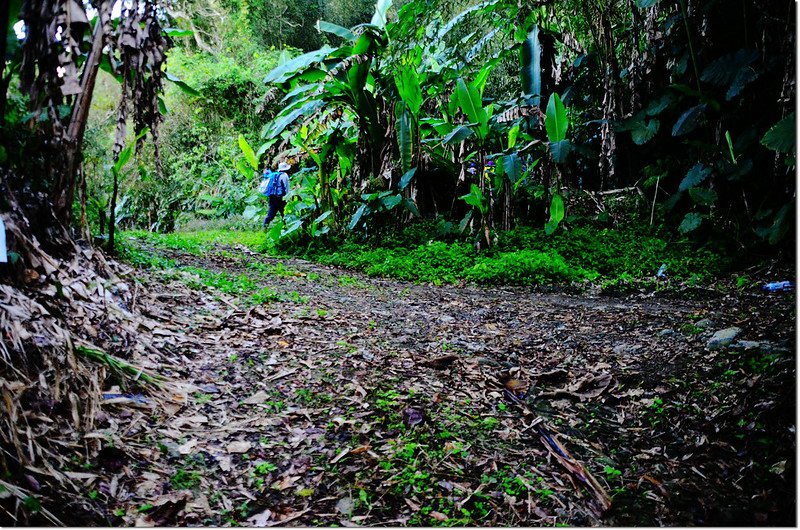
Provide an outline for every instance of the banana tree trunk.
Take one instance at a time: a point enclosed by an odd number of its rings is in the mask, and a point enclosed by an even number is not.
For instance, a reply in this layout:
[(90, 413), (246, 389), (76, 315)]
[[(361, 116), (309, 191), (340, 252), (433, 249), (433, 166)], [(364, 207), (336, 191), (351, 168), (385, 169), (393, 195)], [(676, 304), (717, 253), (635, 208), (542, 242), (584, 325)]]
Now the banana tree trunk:
[(64, 150), (64, 164), (57, 173), (51, 198), (55, 215), (66, 227), (69, 223), (71, 218), (71, 211), (82, 144), (95, 84), (102, 56), (102, 52), (105, 39), (104, 22), (108, 18), (109, 1), (105, 0), (100, 4), (98, 20), (94, 31), (92, 48), (85, 63), (80, 85), (80, 91), (76, 96), (69, 125), (62, 141), (62, 146)]

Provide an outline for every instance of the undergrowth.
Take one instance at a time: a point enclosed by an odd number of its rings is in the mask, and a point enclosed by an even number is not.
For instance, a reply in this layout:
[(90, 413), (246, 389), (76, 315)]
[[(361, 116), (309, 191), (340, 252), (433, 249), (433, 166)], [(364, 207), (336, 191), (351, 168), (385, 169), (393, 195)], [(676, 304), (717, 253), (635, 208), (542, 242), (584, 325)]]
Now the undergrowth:
[[(305, 249), (289, 243), (273, 245), (265, 233), (222, 231), (170, 233), (129, 232), (125, 234), (155, 247), (202, 255), (216, 246), (242, 245), (256, 252), (303, 257), (319, 263), (358, 270), (370, 275), (434, 284), (470, 282), (486, 285), (598, 284), (603, 287), (621, 287), (646, 284), (662, 285), (669, 280), (699, 284), (708, 282), (729, 268), (732, 262), (721, 250), (654, 233), (647, 227), (618, 230), (579, 226), (548, 236), (540, 229), (525, 227), (498, 233), (494, 247), (477, 252), (472, 243), (465, 241), (452, 224), (442, 221), (425, 221), (417, 223), (382, 240), (379, 245), (369, 241), (331, 238), (313, 240)], [(175, 268), (174, 262), (144, 251), (139, 247), (125, 243), (123, 238), (120, 255), (131, 264), (142, 267)], [(656, 279), (656, 272), (663, 267), (666, 276)]]
[[(665, 276), (660, 280), (672, 279), (694, 283), (708, 282), (728, 268), (732, 262), (720, 250), (652, 233), (647, 227), (621, 230), (576, 227), (548, 236), (541, 229), (525, 227), (498, 233), (496, 244), (490, 249), (477, 252), (471, 243), (460, 240), (450, 222), (419, 222), (374, 246), (370, 242), (344, 241), (315, 241), (303, 251), (294, 253), (321, 263), (360, 270), (369, 275), (438, 284), (465, 281), (489, 285), (505, 284), (514, 285), (559, 284), (590, 282), (606, 287), (620, 287), (626, 284), (656, 283), (656, 272), (664, 265)], [(284, 245), (278, 248), (286, 252), (293, 251)]]

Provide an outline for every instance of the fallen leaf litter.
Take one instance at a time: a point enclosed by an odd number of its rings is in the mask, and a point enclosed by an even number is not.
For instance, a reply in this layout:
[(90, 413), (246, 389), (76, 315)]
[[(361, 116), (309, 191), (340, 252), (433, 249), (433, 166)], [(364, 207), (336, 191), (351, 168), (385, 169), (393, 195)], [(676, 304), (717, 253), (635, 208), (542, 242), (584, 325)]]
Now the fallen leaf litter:
[[(88, 369), (77, 371), (98, 403), (89, 411), (80, 410), (81, 395), (51, 400), (70, 404), (62, 415), (82, 428), (59, 443), (45, 413), (28, 411), (29, 432), (12, 429), (15, 447), (28, 455), (29, 490), (10, 485), (5, 496), (27, 497), (40, 482), (69, 481), (70, 506), (123, 525), (423, 525), (681, 525), (787, 521), (793, 512), (794, 434), (793, 416), (793, 331), (774, 324), (794, 312), (789, 302), (773, 295), (771, 311), (760, 307), (765, 297), (659, 298), (632, 295), (624, 298), (539, 293), (518, 288), (432, 287), (375, 279), (290, 259), (282, 264), (283, 275), (263, 274), (257, 282), (278, 292), (282, 301), (258, 305), (198, 284), (185, 272), (136, 270), (110, 262), (121, 282), (104, 281), (73, 266), (62, 273), (61, 292), (47, 288), (48, 307), (58, 307), (67, 317), (67, 327), (28, 294), (0, 285), (5, 359), (30, 343), (45, 349), (77, 337), (88, 348), (96, 347), (131, 364), (141, 376), (165, 377), (160, 389)], [(698, 334), (686, 325), (696, 316), (710, 316), (718, 323), (736, 323), (759, 371), (729, 368), (738, 350), (708, 344), (718, 326)], [(278, 261), (229, 247), (226, 254), (171, 254), (179, 264), (253, 276), (248, 261), (275, 267)], [(34, 382), (5, 371), (3, 394), (12, 411), (22, 411), (23, 394)], [(53, 372), (88, 363), (65, 348)], [(31, 440), (44, 436), (57, 441), (34, 449)], [(68, 510), (42, 511), (64, 521)], [(39, 487), (44, 498), (54, 486)]]

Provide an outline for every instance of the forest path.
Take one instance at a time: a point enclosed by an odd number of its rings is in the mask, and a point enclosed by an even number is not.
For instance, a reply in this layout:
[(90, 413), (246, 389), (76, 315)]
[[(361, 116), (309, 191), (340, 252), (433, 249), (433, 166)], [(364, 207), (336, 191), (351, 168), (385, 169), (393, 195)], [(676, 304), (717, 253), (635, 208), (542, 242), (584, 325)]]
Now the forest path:
[[(115, 435), (132, 461), (118, 479), (115, 505), (123, 523), (170, 525), (523, 525), (666, 525), (785, 524), (794, 520), (794, 415), (793, 304), (784, 295), (707, 295), (701, 301), (633, 294), (622, 298), (539, 292), (527, 288), (437, 287), (375, 278), (294, 259), (271, 259), (243, 248), (219, 247), (201, 256), (144, 246), (145, 250), (176, 260), (177, 270), (131, 270), (139, 285), (131, 310), (143, 319), (137, 341), (148, 344), (133, 362), (191, 386), (186, 404), (167, 404), (149, 415), (122, 404), (114, 414)], [(560, 462), (542, 431), (557, 439), (598, 482), (589, 488)], [(715, 350), (705, 348), (713, 331), (737, 325), (747, 343)], [(613, 509), (602, 515), (602, 489), (613, 499)]]

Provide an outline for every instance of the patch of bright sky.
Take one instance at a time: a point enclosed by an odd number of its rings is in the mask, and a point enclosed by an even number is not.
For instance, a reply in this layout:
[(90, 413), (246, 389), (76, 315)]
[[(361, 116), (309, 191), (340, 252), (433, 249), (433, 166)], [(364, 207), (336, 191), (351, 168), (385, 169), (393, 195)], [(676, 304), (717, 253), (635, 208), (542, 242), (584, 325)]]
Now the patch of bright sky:
[[(19, 40), (24, 39), (26, 35), (24, 22), (20, 19), (13, 27), (16, 35)], [(116, 0), (112, 7), (111, 18), (113, 19), (120, 18), (122, 6), (124, 0)], [(97, 16), (97, 12), (91, 5), (86, 2), (84, 2), (86, 12), (89, 19), (93, 19)]]

